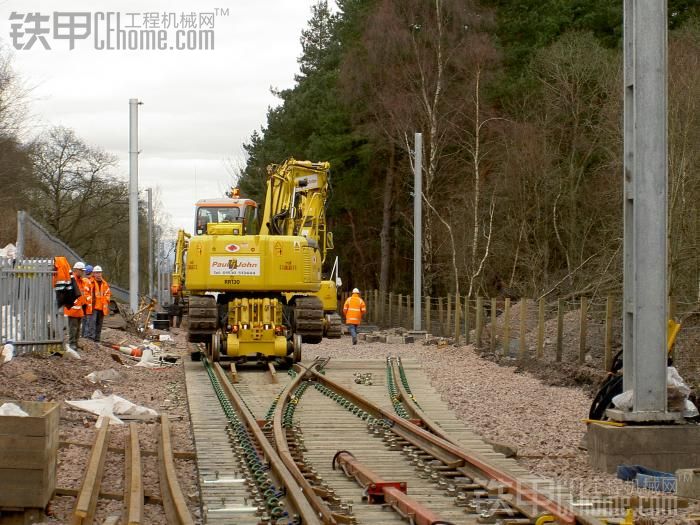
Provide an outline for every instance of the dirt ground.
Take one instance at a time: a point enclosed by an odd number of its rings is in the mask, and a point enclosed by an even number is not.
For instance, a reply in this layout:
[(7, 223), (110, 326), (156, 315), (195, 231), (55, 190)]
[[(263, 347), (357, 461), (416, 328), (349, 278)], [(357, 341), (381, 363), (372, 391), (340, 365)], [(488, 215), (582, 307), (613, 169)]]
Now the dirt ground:
[[(187, 402), (182, 358), (187, 348), (184, 333), (174, 329), (171, 333), (172, 341), (154, 342), (166, 353), (178, 357), (177, 364), (150, 368), (134, 367), (138, 362), (112, 349), (108, 345), (141, 344), (143, 339), (120, 330), (105, 328), (103, 332), (103, 344), (81, 339), (79, 345), (80, 360), (62, 356), (21, 355), (0, 366), (0, 398), (35, 401), (54, 401), (60, 404), (59, 438), (62, 444), (58, 451), (57, 487), (79, 490), (91, 448), (82, 445), (92, 445), (96, 433), (95, 424), (98, 417), (65, 404), (67, 400), (89, 399), (96, 389), (107, 395), (116, 394), (135, 403), (156, 410), (162, 417), (167, 416), (171, 422), (172, 445), (175, 451), (194, 452)], [(160, 496), (157, 456), (144, 454), (150, 451), (157, 452), (158, 428), (156, 420), (137, 422), (142, 459), (144, 490), (147, 495)], [(175, 459), (179, 479), (192, 513), (199, 520), (199, 491), (194, 460)], [(124, 481), (124, 454), (110, 451), (107, 455), (101, 492), (122, 494)], [(45, 523), (68, 523), (76, 501), (74, 497), (57, 496), (50, 502)], [(108, 515), (121, 512), (122, 502), (100, 499), (97, 508), (97, 522), (101, 523)], [(129, 425), (114, 425), (110, 426), (109, 446), (123, 449)], [(145, 505), (145, 522), (151, 524), (166, 524), (165, 516), (161, 505)], [(105, 381), (94, 384), (86, 378), (90, 372), (114, 369), (119, 377), (114, 381)], [(166, 332), (150, 331), (155, 336)]]

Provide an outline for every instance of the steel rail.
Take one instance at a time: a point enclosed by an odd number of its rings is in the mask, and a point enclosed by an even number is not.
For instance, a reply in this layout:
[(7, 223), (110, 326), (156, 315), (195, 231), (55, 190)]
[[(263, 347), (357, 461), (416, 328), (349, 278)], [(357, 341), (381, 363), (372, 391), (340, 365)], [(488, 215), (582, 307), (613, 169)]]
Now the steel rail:
[(193, 525), (194, 522), (188, 508), (178, 480), (173, 455), (171, 440), (170, 424), (167, 414), (162, 414), (158, 444), (159, 479), (163, 501), (163, 506), (169, 523), (181, 525)]
[(377, 474), (361, 463), (348, 451), (339, 451), (333, 459), (333, 470), (338, 465), (348, 477), (353, 477), (365, 489), (369, 503), (381, 503), (390, 505), (395, 511), (415, 525), (453, 525), (406, 494), (407, 482), (396, 482), (384, 480)]
[(450, 436), (416, 404), (414, 396), (408, 392), (401, 378), (399, 369), (402, 365), (398, 359), (391, 359), (391, 370), (394, 376), (395, 382), (398, 388), (400, 396), (404, 406), (411, 414), (413, 419), (420, 420), (423, 426), (432, 433), (441, 438), (457, 446), (459, 444)]
[(560, 523), (573, 524), (577, 522), (577, 516), (573, 511), (513, 477), (511, 474), (504, 472), (493, 466), (478, 454), (467, 452), (450, 442), (376, 405), (357, 393), (329, 379), (324, 375), (309, 367), (307, 374), (311, 375), (318, 383), (337, 392), (353, 402), (378, 419), (383, 419), (388, 422), (395, 433), (406, 440), (449, 464), (449, 458), (454, 457), (459, 463), (450, 465), (457, 468), (466, 464), (479, 470), (488, 477), (500, 483), (515, 496), (524, 500), (530, 504), (546, 513), (554, 516)]
[[(294, 475), (288, 471), (285, 463), (282, 459), (280, 453), (275, 451), (273, 447), (264, 434), (253, 415), (249, 412), (240, 396), (228, 379), (225, 372), (219, 363), (213, 363), (212, 368), (226, 395), (233, 405), (238, 414), (259, 445), (262, 452), (269, 463), (271, 469), (279, 481), (286, 489), (286, 494), (293, 504), (304, 525), (319, 525), (323, 523), (312, 506), (307, 499), (306, 489), (297, 483)], [(312, 490), (309, 494), (313, 494)]]
[(338, 525), (338, 517), (315, 492), (314, 488), (302, 473), (294, 459), (287, 443), (286, 434), (282, 425), (285, 405), (292, 400), (292, 393), (305, 379), (308, 375), (308, 371), (318, 364), (318, 359), (304, 372), (300, 372), (289, 382), (280, 395), (272, 416), (273, 439), (278, 454), (284, 464), (308, 499), (323, 524), (328, 525)]

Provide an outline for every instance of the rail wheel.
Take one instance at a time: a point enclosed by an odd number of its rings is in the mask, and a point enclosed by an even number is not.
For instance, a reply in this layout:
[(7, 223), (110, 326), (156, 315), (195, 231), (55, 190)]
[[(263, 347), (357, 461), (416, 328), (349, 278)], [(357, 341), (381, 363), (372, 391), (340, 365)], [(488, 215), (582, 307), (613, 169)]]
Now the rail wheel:
[(210, 357), (212, 362), (220, 362), (221, 334), (217, 331), (212, 334), (211, 338), (210, 349)]

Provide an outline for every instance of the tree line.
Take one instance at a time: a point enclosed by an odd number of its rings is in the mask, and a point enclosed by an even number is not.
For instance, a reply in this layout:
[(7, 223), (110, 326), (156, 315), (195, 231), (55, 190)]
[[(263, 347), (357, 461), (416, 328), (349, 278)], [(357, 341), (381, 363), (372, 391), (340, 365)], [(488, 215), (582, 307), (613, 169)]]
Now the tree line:
[[(29, 133), (30, 126), (27, 117), (30, 105), (30, 94), (12, 68), (9, 55), (3, 53), (0, 57), (0, 205), (0, 244), (14, 242), (16, 237), (16, 211), (25, 210), (53, 234), (71, 247), (89, 263), (102, 265), (109, 281), (123, 286), (128, 285), (128, 182), (117, 174), (118, 158), (80, 137), (73, 130), (62, 126), (52, 126), (31, 137)], [(140, 255), (143, 278), (139, 281), (146, 284), (148, 259), (146, 203), (140, 202)], [(29, 244), (26, 248), (25, 256), (53, 256), (42, 247)], [(164, 220), (155, 225), (156, 239), (161, 237), (166, 226)]]
[[(242, 189), (259, 201), (264, 191), (265, 165), (291, 157), (331, 161), (333, 190), (328, 210), (346, 284), (407, 294), (412, 286), (413, 133), (423, 132), (424, 294), (455, 293), (491, 296), (593, 295), (620, 292), (622, 283), (622, 0), (337, 0), (335, 9), (324, 0), (317, 2), (301, 38), (302, 50), (295, 87), (275, 92), (281, 104), (268, 110), (266, 123), (246, 143), (247, 162), (237, 175)], [(698, 0), (669, 0), (669, 247), (670, 293), (681, 298), (700, 300), (700, 183), (698, 179), (700, 120), (696, 106), (700, 88), (700, 22)]]

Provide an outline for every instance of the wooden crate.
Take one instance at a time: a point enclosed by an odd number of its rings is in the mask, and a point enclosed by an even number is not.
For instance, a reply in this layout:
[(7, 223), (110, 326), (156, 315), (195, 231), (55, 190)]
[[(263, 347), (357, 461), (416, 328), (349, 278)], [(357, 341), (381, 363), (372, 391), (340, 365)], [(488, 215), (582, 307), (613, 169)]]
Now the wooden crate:
[(0, 400), (0, 406), (5, 402), (13, 402), (28, 413), (30, 417), (0, 416), (0, 507), (22, 507), (45, 508), (52, 496), (56, 483), (57, 450), (59, 441), (59, 423), (60, 407), (59, 403), (4, 400)]

